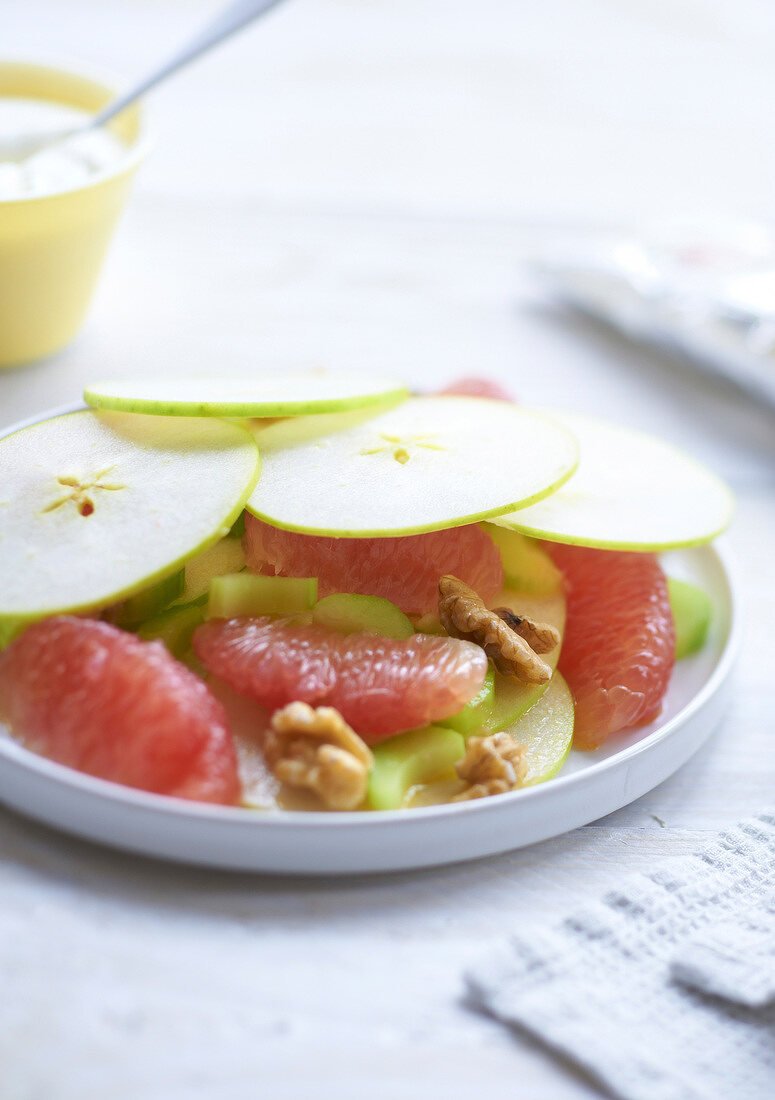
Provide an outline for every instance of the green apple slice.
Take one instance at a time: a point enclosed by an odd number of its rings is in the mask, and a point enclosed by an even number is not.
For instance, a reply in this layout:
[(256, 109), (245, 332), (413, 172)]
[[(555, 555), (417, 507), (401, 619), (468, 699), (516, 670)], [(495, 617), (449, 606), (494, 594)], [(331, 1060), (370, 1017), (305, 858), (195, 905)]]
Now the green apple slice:
[(250, 512), (277, 527), (304, 533), (341, 537), (374, 537), (420, 533), (466, 524), (505, 512), (543, 498), (568, 479), (577, 462), (577, 446), (571, 433), (546, 417), (516, 405), (487, 399), (445, 396), (412, 398), (384, 412), (361, 411), (277, 422), (259, 433), (263, 477), (248, 502)]
[(513, 530), (492, 523), (484, 525), (484, 529), (497, 545), (501, 553), (505, 584), (510, 588), (538, 595), (549, 595), (557, 593), (562, 587), (562, 575), (551, 559), (538, 542)]
[[(567, 759), (572, 745), (575, 712), (572, 694), (560, 673), (555, 673), (547, 689), (531, 708), (505, 730), (516, 742), (524, 745), (527, 771), (521, 787), (531, 786), (551, 779), (558, 773)], [(459, 779), (452, 777), (424, 783), (418, 780), (416, 785), (408, 790), (401, 803), (402, 807), (413, 808), (449, 803), (466, 789), (466, 784)]]
[(548, 780), (557, 774), (566, 760), (571, 748), (573, 736), (575, 712), (573, 697), (566, 682), (559, 672), (555, 672), (550, 683), (539, 701), (506, 730), (515, 741), (524, 745), (526, 751), (527, 773), (522, 785), (529, 786)]
[[(523, 714), (533, 707), (547, 689), (547, 685), (528, 684), (506, 678), (495, 671), (494, 678), (494, 697), (492, 709), (484, 724), (492, 732), (497, 732), (510, 726)], [(511, 608), (514, 612), (554, 626), (563, 636), (566, 617), (566, 600), (562, 590), (548, 596), (539, 596), (532, 592), (506, 590), (491, 603), (493, 607), (505, 606)], [(561, 645), (541, 657), (552, 670), (556, 670), (561, 650)]]
[(283, 417), (332, 412), (375, 405), (391, 399), (398, 400), (408, 395), (407, 387), (394, 379), (347, 372), (318, 370), (302, 372), (278, 372), (272, 374), (202, 377), (188, 375), (113, 379), (91, 383), (85, 390), (84, 399), (87, 404), (104, 409), (169, 416), (226, 417)]
[(245, 559), (240, 539), (233, 537), (230, 531), (227, 537), (223, 538), (186, 562), (184, 574), (184, 587), (180, 598), (174, 602), (179, 605), (188, 604), (208, 594), (212, 579), (217, 576), (240, 572), (246, 568)]
[(96, 609), (128, 597), (179, 570), (186, 560), (223, 536), (239, 514), (259, 475), (259, 457), (251, 434), (226, 421), (153, 417), (80, 411), (44, 421), (0, 439), (0, 620), (16, 617), (30, 620), (58, 612)]
[(493, 520), (498, 525), (552, 541), (602, 548), (653, 551), (704, 544), (722, 532), (730, 521), (733, 508), (732, 492), (716, 475), (673, 446), (655, 437), (575, 413), (553, 412), (548, 413), (577, 437), (581, 458), (576, 472), (559, 491), (549, 498)]

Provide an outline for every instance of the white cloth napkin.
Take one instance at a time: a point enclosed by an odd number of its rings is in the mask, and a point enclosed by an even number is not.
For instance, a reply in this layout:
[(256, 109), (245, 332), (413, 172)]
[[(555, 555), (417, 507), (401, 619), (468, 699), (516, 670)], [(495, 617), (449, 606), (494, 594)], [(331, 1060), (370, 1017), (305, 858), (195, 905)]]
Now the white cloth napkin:
[(719, 835), (711, 845), (686, 859), (671, 861), (655, 873), (629, 877), (621, 888), (552, 926), (530, 926), (490, 953), (466, 978), (472, 1004), (575, 1062), (617, 1096), (631, 1100), (767, 1100), (775, 1098), (775, 810), (761, 814)]

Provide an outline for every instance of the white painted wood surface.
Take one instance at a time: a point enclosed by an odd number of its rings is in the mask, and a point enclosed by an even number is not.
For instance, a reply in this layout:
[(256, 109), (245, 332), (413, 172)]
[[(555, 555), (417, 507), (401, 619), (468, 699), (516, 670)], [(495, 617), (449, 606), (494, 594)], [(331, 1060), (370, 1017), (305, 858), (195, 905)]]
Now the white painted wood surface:
[[(740, 505), (731, 538), (749, 619), (734, 706), (707, 750), (656, 791), (597, 825), (520, 853), (444, 870), (341, 882), (286, 881), (193, 871), (105, 852), (0, 812), (0, 1020), (3, 1096), (33, 1100), (82, 1098), (317, 1097), (586, 1097), (597, 1090), (538, 1050), (464, 1010), (459, 971), (483, 946), (524, 922), (547, 920), (617, 883), (622, 875), (689, 851), (708, 833), (772, 801), (775, 779), (772, 670), (775, 418), (741, 394), (547, 307), (519, 272), (519, 258), (548, 224), (615, 221), (705, 207), (773, 218), (771, 11), (753, 0), (730, 5), (721, 0), (549, 0), (541, 5), (392, 0), (291, 0), (262, 26), (183, 76), (153, 103), (160, 143), (140, 177), (85, 330), (73, 348), (49, 362), (0, 375), (0, 419), (4, 424), (77, 396), (86, 379), (110, 373), (319, 363), (398, 370), (428, 386), (462, 373), (494, 374), (527, 400), (561, 402), (660, 432), (710, 462), (738, 490)], [(71, 1), (24, 0), (4, 16), (3, 51), (19, 56), (70, 57), (87, 67), (134, 75), (216, 5), (196, 0)]]

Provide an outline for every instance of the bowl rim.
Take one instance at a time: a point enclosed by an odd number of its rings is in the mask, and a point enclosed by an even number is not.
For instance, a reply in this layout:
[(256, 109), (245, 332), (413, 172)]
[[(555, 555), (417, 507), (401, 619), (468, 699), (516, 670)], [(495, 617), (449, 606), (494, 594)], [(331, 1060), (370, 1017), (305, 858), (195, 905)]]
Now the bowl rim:
[[(0, 208), (21, 204), (28, 205), (62, 198), (69, 195), (81, 193), (135, 171), (157, 143), (156, 129), (148, 121), (145, 101), (142, 97), (137, 103), (125, 109), (137, 111), (138, 133), (114, 166), (101, 169), (80, 184), (48, 190), (40, 194), (31, 194), (0, 199)], [(42, 70), (55, 75), (85, 80), (111, 95), (119, 94), (115, 83), (122, 84), (121, 80), (102, 71), (82, 66), (75, 60), (42, 58), (32, 59), (26, 56), (0, 55), (0, 73), (8, 69)], [(66, 106), (62, 101), (41, 95), (41, 101)], [(0, 99), (28, 98), (24, 96), (16, 97), (0, 93)]]

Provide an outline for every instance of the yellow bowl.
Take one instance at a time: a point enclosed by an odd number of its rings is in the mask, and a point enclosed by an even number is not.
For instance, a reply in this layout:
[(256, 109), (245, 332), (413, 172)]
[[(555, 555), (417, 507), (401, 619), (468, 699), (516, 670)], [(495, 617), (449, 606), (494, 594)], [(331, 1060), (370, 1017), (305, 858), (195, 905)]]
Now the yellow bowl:
[[(145, 152), (138, 107), (129, 108), (107, 126), (128, 145), (127, 154), (115, 168), (96, 173), (82, 186), (42, 196), (0, 200), (0, 368), (20, 365), (51, 354), (69, 343), (83, 321), (112, 232), (127, 196), (131, 179)], [(95, 112), (115, 94), (110, 87), (86, 77), (48, 67), (22, 63), (0, 62), (0, 95), (39, 99)]]

